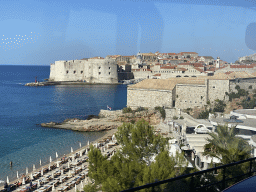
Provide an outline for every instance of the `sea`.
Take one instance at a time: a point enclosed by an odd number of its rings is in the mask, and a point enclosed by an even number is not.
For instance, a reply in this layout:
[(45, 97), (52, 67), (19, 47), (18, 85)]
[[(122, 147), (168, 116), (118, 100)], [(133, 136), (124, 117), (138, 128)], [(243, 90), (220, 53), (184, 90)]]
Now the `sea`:
[[(24, 85), (29, 82), (34, 82), (36, 77), (38, 81), (43, 81), (49, 77), (50, 71), (50, 66), (22, 65), (0, 65), (0, 184), (2, 186), (7, 177), (11, 180), (17, 179), (17, 170), (19, 177), (26, 172), (26, 166), (31, 173), (34, 163), (37, 169), (40, 167), (40, 159), (43, 165), (49, 164), (50, 155), (54, 162), (57, 152), (59, 157), (64, 155), (70, 153), (72, 146), (73, 150), (79, 149), (79, 143), (85, 146), (89, 140), (91, 142), (106, 134), (103, 132), (79, 132), (75, 131), (41, 127), (40, 124), (46, 122), (61, 122), (68, 118), (74, 118), (85, 119), (91, 114), (96, 115), (103, 109), (107, 109), (107, 105), (114, 110), (118, 110), (124, 108), (127, 102), (127, 85), (60, 85), (37, 87), (28, 87)], [(14, 163), (10, 168), (10, 161)]]

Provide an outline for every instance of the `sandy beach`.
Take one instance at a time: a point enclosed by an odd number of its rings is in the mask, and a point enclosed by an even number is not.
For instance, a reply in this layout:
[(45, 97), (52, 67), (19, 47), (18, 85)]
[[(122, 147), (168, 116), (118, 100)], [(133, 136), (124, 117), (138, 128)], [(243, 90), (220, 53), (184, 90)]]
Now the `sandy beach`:
[[(113, 136), (117, 131), (117, 129), (111, 129), (113, 130), (105, 131), (106, 133), (102, 137), (97, 139), (97, 140), (90, 142), (90, 144), (94, 144), (97, 143), (110, 136)], [(61, 159), (65, 156), (60, 156), (62, 157), (59, 157), (50, 163), (50, 162), (47, 164), (41, 166), (34, 171), (33, 172), (33, 173), (41, 171), (43, 168), (47, 168), (51, 165), (56, 164), (57, 161), (61, 161)], [(66, 154), (65, 157), (69, 158), (67, 157), (73, 156), (77, 153), (86, 149), (90, 147), (88, 145), (84, 145), (86, 146), (83, 146), (72, 153)], [(17, 182), (18, 181), (22, 182), (22, 178), (20, 177), (19, 179), (11, 180), (9, 184), (13, 184)], [(85, 185), (87, 180), (87, 178), (86, 176), (83, 180), (83, 185)], [(23, 174), (30, 177), (31, 176), (31, 172), (30, 172), (26, 175), (25, 173), (21, 173), (21, 175)], [(87, 162), (82, 165), (87, 166), (88, 166), (88, 162)], [(17, 191), (17, 189), (21, 189), (23, 187), (21, 186), (15, 190), (13, 191)], [(2, 188), (3, 190), (3, 183), (0, 188), (0, 192)], [(84, 157), (89, 156), (87, 155), (83, 155)]]

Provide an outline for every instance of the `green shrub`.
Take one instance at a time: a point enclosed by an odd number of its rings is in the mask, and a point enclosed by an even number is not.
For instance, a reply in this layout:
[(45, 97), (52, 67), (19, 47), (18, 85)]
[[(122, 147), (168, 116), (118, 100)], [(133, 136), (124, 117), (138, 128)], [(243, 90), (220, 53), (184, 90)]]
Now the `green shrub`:
[(134, 111), (137, 112), (148, 110), (148, 109), (143, 107), (139, 107)]
[(208, 119), (209, 115), (209, 111), (207, 110), (203, 111), (199, 114), (198, 120), (199, 119)]
[(122, 109), (122, 112), (125, 113), (132, 113), (133, 111), (130, 107), (126, 107)]
[(177, 120), (179, 118), (177, 116), (173, 116), (173, 120)]
[(236, 85), (235, 89), (238, 90), (240, 89), (240, 86), (238, 85)]
[(184, 117), (182, 116), (180, 116), (180, 119), (184, 119)]
[(213, 107), (213, 112), (224, 112), (224, 110), (226, 106), (226, 104), (224, 103), (225, 102), (218, 99), (215, 101), (214, 109)]
[(251, 86), (250, 84), (249, 89), (252, 89), (252, 85)]
[(156, 107), (155, 106), (155, 110), (158, 110), (160, 113), (163, 119), (165, 119), (166, 115), (164, 107), (158, 107), (160, 106)]

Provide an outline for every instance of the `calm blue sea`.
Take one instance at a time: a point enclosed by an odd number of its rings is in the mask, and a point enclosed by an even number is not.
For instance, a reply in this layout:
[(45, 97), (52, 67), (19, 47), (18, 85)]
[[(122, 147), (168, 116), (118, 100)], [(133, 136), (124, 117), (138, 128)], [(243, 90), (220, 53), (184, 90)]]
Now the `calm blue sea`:
[[(41, 127), (38, 124), (45, 122), (55, 121), (60, 122), (68, 118), (72, 118), (76, 117), (82, 119), (86, 119), (89, 114), (98, 114), (101, 109), (106, 109), (108, 104), (113, 110), (121, 109), (126, 106), (127, 98), (127, 87), (123, 85), (65, 85), (38, 87), (28, 87), (24, 86), (26, 83), (35, 81), (35, 75), (40, 82), (49, 77), (50, 70), (50, 66), (31, 66), (25, 65), (21, 66), (15, 65), (0, 65), (0, 159), (0, 180), (5, 181), (8, 176), (11, 180), (16, 178), (17, 170), (20, 174), (25, 172), (27, 166), (31, 172), (34, 163), (38, 169), (41, 158), (43, 164), (48, 164), (50, 155), (54, 161), (56, 152), (58, 152), (59, 156), (69, 153), (72, 146), (74, 150), (79, 149), (79, 142), (81, 142), (82, 146), (86, 145), (88, 140), (93, 141), (105, 133), (85, 133)], [(8, 162), (13, 161), (13, 166), (11, 169)]]

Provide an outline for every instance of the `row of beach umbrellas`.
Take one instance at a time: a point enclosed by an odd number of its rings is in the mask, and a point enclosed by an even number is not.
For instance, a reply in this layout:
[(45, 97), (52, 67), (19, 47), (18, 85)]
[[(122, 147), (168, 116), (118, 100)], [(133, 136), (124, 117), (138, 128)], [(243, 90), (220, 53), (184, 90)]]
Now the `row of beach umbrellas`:
[[(6, 179), (7, 184), (11, 183), (9, 181), (8, 175), (7, 177), (7, 181)], [(34, 163), (33, 166), (33, 172), (36, 170), (35, 165)], [(26, 167), (26, 175), (28, 175), (28, 167)], [(50, 163), (52, 162), (52, 158), (50, 155), (50, 160), (49, 158)], [(19, 175), (17, 170), (17, 179), (19, 179)], [(58, 154), (56, 151), (56, 159), (58, 158)], [(25, 185), (25, 180), (23, 177), (23, 181), (22, 184), (24, 183)], [(73, 153), (73, 149), (71, 146), (71, 153)], [(42, 162), (40, 158), (40, 167), (42, 164)], [(57, 160), (57, 167), (59, 167), (59, 163)], [(43, 175), (43, 168), (41, 171), (41, 175)], [(31, 172), (31, 177), (29, 177), (33, 179), (33, 175)], [(81, 142), (79, 142), (79, 145), (81, 149)], [(82, 151), (80, 151), (80, 156), (82, 156)], [(68, 169), (70, 166), (68, 161), (68, 163)], [(88, 140), (88, 147), (90, 143)], [(87, 150), (86, 148), (86, 152), (87, 154)], [(49, 165), (49, 169), (50, 171), (50, 167)]]

